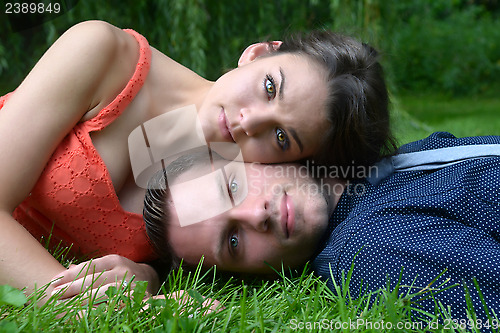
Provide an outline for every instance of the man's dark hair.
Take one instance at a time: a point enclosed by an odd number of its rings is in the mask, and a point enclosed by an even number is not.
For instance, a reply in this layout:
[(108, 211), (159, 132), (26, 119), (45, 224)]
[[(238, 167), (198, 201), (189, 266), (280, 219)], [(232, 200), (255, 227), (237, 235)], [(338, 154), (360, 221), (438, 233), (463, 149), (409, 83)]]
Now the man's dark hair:
[(150, 242), (160, 258), (162, 270), (166, 272), (179, 267), (180, 259), (173, 250), (168, 240), (168, 224), (171, 218), (170, 201), (171, 197), (167, 178), (173, 180), (196, 165), (198, 166), (208, 162), (207, 157), (210, 156), (209, 160), (218, 160), (223, 158), (213, 151), (208, 152), (206, 147), (202, 147), (185, 153), (176, 159), (161, 170), (155, 173), (148, 183), (144, 200), (143, 216), (146, 232)]

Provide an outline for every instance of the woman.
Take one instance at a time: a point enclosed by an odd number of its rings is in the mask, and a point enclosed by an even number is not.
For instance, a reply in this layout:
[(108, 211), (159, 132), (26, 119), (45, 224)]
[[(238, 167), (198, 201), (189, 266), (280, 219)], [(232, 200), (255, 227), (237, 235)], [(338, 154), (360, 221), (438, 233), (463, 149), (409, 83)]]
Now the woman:
[[(313, 158), (322, 163), (340, 165), (369, 164), (378, 159), (381, 150), (390, 139), (386, 90), (380, 65), (372, 48), (348, 38), (321, 32), (295, 41), (251, 44), (243, 53), (236, 68), (214, 82), (207, 81), (148, 45), (144, 37), (131, 30), (121, 30), (106, 23), (93, 21), (81, 23), (71, 28), (54, 43), (16, 90), (0, 100), (0, 182), (0, 229), (0, 282), (31, 291), (35, 284), (44, 285), (65, 269), (36, 241), (42, 235), (72, 246), (72, 253), (95, 257), (113, 253), (128, 258), (117, 265), (125, 266), (140, 279), (150, 281), (150, 290), (154, 291), (159, 283), (156, 273), (150, 266), (131, 262), (150, 262), (156, 258), (145, 234), (141, 215), (144, 190), (135, 185), (130, 166), (127, 139), (131, 131), (152, 118), (188, 105), (194, 105), (207, 142), (236, 142), (245, 160), (270, 163), (301, 160)], [(105, 266), (114, 265), (115, 257), (104, 257)]]

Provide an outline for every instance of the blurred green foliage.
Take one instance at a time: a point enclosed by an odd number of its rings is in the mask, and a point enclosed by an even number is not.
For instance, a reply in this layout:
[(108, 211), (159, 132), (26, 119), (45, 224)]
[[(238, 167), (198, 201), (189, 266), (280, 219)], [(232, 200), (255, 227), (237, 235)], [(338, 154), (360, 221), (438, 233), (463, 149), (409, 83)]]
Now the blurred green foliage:
[(450, 5), (455, 1), (436, 1), (451, 4), (445, 7), (417, 8), (392, 34), (390, 43), (385, 45), (385, 50), (391, 52), (391, 69), (395, 85), (410, 91), (440, 91), (458, 95), (482, 93), (499, 89), (500, 61), (500, 22), (497, 13), (488, 12), (485, 7), (471, 6), (456, 10)]
[[(4, 6), (0, 20), (0, 56), (1, 94), (14, 89), (48, 47), (69, 27), (81, 21), (93, 19), (104, 20), (123, 28), (132, 28), (144, 35), (154, 47), (209, 79), (215, 79), (226, 70), (235, 66), (240, 53), (248, 44), (269, 39), (279, 39), (285, 34), (297, 31), (325, 28), (351, 34), (377, 47), (384, 54), (383, 62), (392, 88), (413, 91), (441, 91), (448, 94), (480, 93), (499, 87), (500, 61), (500, 5), (498, 0), (314, 0), (244, 0), (240, 1), (228, 0), (213, 1), (205, 0), (137, 0), (133, 1), (113, 0), (57, 0), (63, 5), (59, 17), (53, 13), (35, 14), (6, 14)], [(55, 1), (42, 0), (47, 4)]]

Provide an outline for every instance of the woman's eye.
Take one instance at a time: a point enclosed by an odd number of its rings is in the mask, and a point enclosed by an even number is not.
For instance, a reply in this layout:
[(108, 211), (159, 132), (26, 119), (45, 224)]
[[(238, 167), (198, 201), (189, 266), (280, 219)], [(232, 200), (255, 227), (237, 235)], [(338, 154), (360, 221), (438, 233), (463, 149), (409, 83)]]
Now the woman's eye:
[(288, 149), (289, 141), (286, 132), (280, 128), (276, 128), (276, 139), (278, 143), (279, 146), (284, 150)]
[(273, 77), (269, 75), (266, 75), (266, 77), (264, 80), (264, 88), (268, 98), (268, 100), (273, 100), (276, 95), (276, 86)]

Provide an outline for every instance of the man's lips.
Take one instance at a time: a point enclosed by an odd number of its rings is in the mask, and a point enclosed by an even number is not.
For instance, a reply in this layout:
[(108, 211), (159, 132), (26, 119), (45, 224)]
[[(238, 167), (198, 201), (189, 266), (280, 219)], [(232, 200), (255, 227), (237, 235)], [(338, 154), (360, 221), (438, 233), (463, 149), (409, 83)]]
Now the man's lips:
[(293, 201), (290, 196), (285, 193), (283, 196), (280, 209), (281, 215), (281, 223), (284, 234), (286, 238), (289, 238), (292, 234), (294, 230), (295, 219), (294, 212), (294, 206)]
[(235, 141), (230, 130), (230, 128), (228, 120), (225, 113), (225, 110), (222, 108), (218, 118), (218, 123), (221, 134), (224, 140), (228, 141), (229, 142), (235, 142)]

